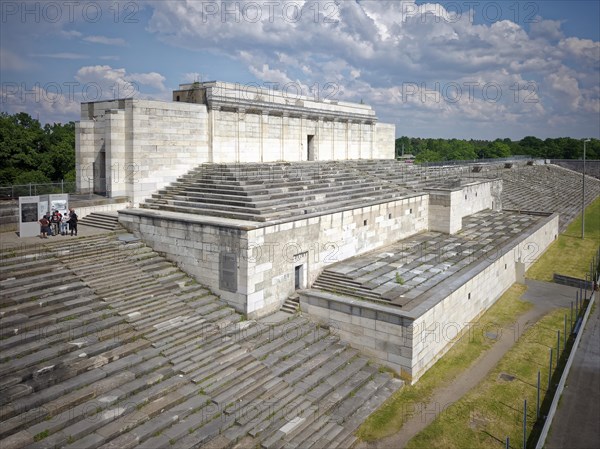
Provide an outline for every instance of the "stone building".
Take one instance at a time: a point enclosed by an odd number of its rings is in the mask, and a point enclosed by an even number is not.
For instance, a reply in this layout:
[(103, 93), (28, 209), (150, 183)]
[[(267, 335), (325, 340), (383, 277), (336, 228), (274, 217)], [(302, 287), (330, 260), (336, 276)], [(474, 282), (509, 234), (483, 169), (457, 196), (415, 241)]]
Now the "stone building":
[(127, 99), (81, 103), (81, 119), (76, 129), (77, 183), (79, 191), (106, 194), (110, 197), (125, 196), (136, 205), (195, 166), (204, 163), (349, 160), (354, 159), (390, 159), (394, 157), (395, 125), (379, 123), (374, 111), (367, 105), (325, 99), (319, 100), (291, 93), (216, 81), (181, 85), (173, 94), (173, 102)]
[(185, 84), (173, 93), (173, 102), (128, 99), (82, 104), (82, 120), (77, 126), (77, 159), (82, 169), (77, 180), (81, 190), (105, 191), (110, 196), (126, 196), (134, 207), (119, 211), (119, 222), (251, 320), (277, 312), (291, 295), (299, 297), (300, 309), (325, 325), (336, 328), (341, 338), (370, 356), (402, 373), (406, 379), (416, 380), (449, 349), (467, 325), (488, 309), (513, 282), (524, 279), (524, 272), (557, 236), (559, 219), (556, 215), (502, 211), (502, 181), (491, 173), (472, 176), (470, 166), (420, 168), (394, 159), (394, 125), (380, 124), (369, 105), (288, 97), (285, 93), (218, 82)]

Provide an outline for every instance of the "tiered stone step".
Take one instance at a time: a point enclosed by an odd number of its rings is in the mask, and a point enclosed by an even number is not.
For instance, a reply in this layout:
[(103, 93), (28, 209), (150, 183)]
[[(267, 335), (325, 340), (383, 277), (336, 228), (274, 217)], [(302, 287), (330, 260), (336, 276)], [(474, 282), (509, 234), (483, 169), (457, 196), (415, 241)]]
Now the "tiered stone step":
[(264, 221), (281, 219), (328, 210), (334, 208), (363, 204), (365, 200), (380, 201), (404, 196), (408, 193), (405, 188), (392, 182), (382, 182), (377, 176), (369, 176), (348, 164), (332, 161), (321, 163), (302, 163), (242, 164), (204, 165), (193, 170), (165, 189), (160, 191), (141, 206), (147, 208), (256, 221)]
[[(526, 166), (504, 171), (502, 176), (503, 182), (502, 205), (504, 209), (510, 209), (527, 211), (554, 212), (559, 212), (559, 224), (561, 232), (565, 230), (569, 223), (581, 213), (582, 187), (582, 174), (560, 167), (551, 165), (543, 166)], [(586, 176), (586, 189), (585, 204), (590, 204), (600, 193), (600, 180), (590, 176)]]
[(230, 447), (250, 441), (261, 447), (300, 447), (320, 441), (330, 441), (329, 447), (346, 447), (359, 423), (367, 416), (366, 398), (387, 398), (402, 384), (383, 374), (326, 330), (298, 315), (277, 314), (257, 321), (243, 321), (239, 314), (140, 242), (125, 243), (108, 234), (57, 243), (51, 241), (40, 247), (6, 249), (0, 253), (0, 326), (2, 330), (0, 370), (0, 444), (1, 448), (44, 447), (93, 448), (220, 447)]
[(294, 314), (298, 312), (299, 308), (299, 297), (296, 293), (287, 298), (282, 306), (280, 310), (285, 313)]
[(87, 215), (80, 220), (79, 224), (107, 230), (114, 231), (118, 229), (122, 229), (118, 221), (118, 214), (116, 213), (94, 212)]

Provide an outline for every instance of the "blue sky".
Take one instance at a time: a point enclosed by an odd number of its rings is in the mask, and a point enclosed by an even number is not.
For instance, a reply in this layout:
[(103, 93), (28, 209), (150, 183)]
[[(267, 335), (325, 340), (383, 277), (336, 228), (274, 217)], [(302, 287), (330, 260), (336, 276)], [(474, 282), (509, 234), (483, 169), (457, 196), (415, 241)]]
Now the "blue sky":
[(600, 137), (600, 1), (409, 1), (301, 0), (211, 1), (189, 0), (149, 1), (4, 1), (0, 2), (0, 110), (12, 113), (24, 110), (44, 122), (78, 120), (81, 102), (120, 97), (132, 97), (171, 100), (171, 91), (181, 83), (199, 80), (221, 80), (280, 89), (289, 94), (370, 103), (381, 121), (395, 123), (397, 136), (519, 139), (527, 135), (542, 137)]

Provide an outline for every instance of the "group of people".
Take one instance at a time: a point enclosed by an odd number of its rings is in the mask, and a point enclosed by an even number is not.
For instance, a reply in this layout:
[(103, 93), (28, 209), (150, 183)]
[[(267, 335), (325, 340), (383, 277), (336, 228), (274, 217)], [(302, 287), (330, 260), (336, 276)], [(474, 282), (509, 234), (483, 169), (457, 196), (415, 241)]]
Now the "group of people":
[(67, 235), (70, 230), (70, 236), (77, 235), (77, 227), (78, 217), (73, 208), (70, 208), (68, 213), (62, 214), (56, 210), (51, 213), (47, 212), (39, 221), (41, 226), (40, 231), (40, 238), (47, 238), (48, 236)]

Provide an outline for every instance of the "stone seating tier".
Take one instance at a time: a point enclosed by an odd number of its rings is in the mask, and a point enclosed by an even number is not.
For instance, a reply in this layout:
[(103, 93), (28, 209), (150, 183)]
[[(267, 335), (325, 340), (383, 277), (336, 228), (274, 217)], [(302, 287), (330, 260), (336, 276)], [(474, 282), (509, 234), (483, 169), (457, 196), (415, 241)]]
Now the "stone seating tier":
[(338, 337), (301, 316), (279, 313), (267, 318), (246, 321), (220, 299), (139, 241), (124, 243), (113, 234), (43, 243), (36, 246), (4, 245), (0, 251), (0, 390), (0, 448), (44, 447), (86, 448), (229, 447), (348, 447), (356, 441), (353, 434), (359, 425), (402, 385), (339, 341)]

